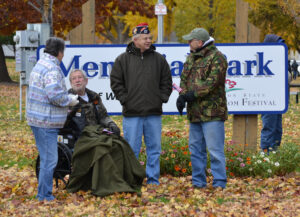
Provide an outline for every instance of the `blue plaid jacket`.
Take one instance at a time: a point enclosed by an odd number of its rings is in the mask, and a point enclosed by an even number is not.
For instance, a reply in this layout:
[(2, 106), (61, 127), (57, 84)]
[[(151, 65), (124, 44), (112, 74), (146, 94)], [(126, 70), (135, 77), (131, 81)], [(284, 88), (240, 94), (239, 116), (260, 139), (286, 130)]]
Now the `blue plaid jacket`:
[(67, 115), (68, 105), (71, 101), (68, 95), (67, 89), (65, 83), (65, 77), (59, 65), (60, 64), (58, 59), (50, 54), (44, 53), (41, 59), (37, 62), (32, 71), (30, 75), (28, 95), (27, 94), (26, 116), (28, 125), (37, 127), (48, 128), (62, 128), (66, 119)]

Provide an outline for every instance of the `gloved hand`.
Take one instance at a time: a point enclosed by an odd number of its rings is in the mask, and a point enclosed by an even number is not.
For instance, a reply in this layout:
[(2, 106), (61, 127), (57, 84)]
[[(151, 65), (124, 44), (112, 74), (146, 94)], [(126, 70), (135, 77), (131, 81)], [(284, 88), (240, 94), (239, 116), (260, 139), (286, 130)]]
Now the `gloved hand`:
[(194, 91), (190, 91), (183, 95), (183, 97), (184, 97), (186, 102), (193, 102), (196, 98), (194, 94)]
[(70, 101), (69, 106), (74, 106), (78, 104), (79, 103), (78, 96), (78, 95), (69, 94), (68, 96), (71, 100), (71, 103)]
[(181, 116), (182, 114), (182, 112), (185, 107), (185, 104), (186, 102), (183, 95), (179, 95), (179, 97), (177, 99), (176, 105), (178, 110), (180, 114)]
[(120, 136), (120, 130), (118, 126), (113, 122), (112, 122), (110, 123), (109, 123), (108, 127), (110, 131), (119, 136)]
[(181, 95), (177, 98), (177, 100), (176, 105), (178, 110), (180, 114), (181, 116), (182, 114), (182, 112), (185, 107), (186, 102), (193, 102), (196, 98), (194, 94), (194, 91), (190, 91), (185, 94)]

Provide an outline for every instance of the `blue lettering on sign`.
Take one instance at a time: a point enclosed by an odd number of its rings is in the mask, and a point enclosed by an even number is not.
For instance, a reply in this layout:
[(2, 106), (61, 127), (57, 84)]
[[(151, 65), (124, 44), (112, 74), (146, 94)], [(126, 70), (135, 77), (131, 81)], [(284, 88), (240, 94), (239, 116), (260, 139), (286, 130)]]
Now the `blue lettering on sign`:
[(231, 60), (233, 61), (229, 61), (228, 65), (227, 74), (231, 76), (233, 76), (242, 75), (241, 70), (241, 66), (240, 61), (236, 60)]
[(252, 70), (252, 65), (256, 66), (257, 65), (257, 61), (254, 60), (250, 61), (252, 60), (247, 60), (245, 61), (246, 65), (246, 71), (245, 75), (249, 75), (247, 76), (253, 75)]
[(179, 61), (174, 61), (170, 64), (171, 72), (172, 76), (180, 76), (183, 69), (183, 62)]
[(265, 64), (264, 61), (264, 53), (262, 52), (257, 52), (257, 59), (259, 60), (245, 60), (245, 71), (246, 72), (242, 73), (241, 68), (241, 62), (238, 60), (232, 60), (228, 62), (228, 66), (227, 73), (228, 76), (243, 76), (241, 75), (248, 76), (253, 76), (254, 74), (252, 70), (254, 66), (257, 66), (256, 76), (273, 75), (275, 74), (270, 70), (270, 69), (268, 65), (272, 62), (272, 60), (268, 60)]
[[(97, 64), (93, 62), (88, 62), (84, 64), (82, 68), (86, 73), (87, 75), (87, 77), (95, 77), (98, 73), (98, 71), (97, 71), (99, 68)], [(90, 74), (90, 70), (92, 73), (94, 74)]]
[[(252, 76), (256, 75), (257, 76), (273, 75), (275, 74), (270, 70), (269, 65), (273, 60), (264, 61), (264, 52), (257, 52), (256, 60), (246, 60), (242, 63), (245, 67), (245, 69), (242, 73), (242, 65), (241, 61), (237, 60), (230, 60), (228, 63), (227, 76)], [(83, 64), (80, 64), (80, 59), (81, 55), (75, 55), (67, 67), (61, 61), (61, 68), (65, 76), (67, 77), (71, 69), (74, 68), (79, 69), (79, 66), (82, 65), (82, 69), (87, 73), (87, 76), (91, 78), (99, 75), (99, 78), (109, 78), (109, 74), (113, 66), (114, 62), (110, 61), (111, 62), (101, 62), (98, 64), (94, 62), (87, 62)], [(180, 76), (182, 72), (184, 64), (181, 60), (177, 60), (170, 63), (170, 67), (171, 73), (173, 77)], [(257, 69), (254, 73), (254, 66)], [(162, 56), (166, 56), (165, 54)]]
[[(66, 78), (68, 76), (69, 72), (72, 68), (77, 69), (79, 69), (79, 57), (81, 57), (81, 55), (75, 55), (72, 60), (70, 64), (69, 65), (68, 69), (66, 69), (65, 65), (64, 65), (62, 61), (60, 65), (60, 66)], [(74, 64), (74, 67), (71, 66)]]
[(102, 71), (101, 77), (109, 77), (107, 68), (110, 67), (109, 70), (110, 72), (113, 66), (114, 62), (101, 62), (102, 68), (101, 72)]
[(268, 64), (272, 62), (272, 60), (268, 60), (266, 64), (264, 64), (263, 57), (263, 53), (261, 52), (257, 52), (259, 61), (259, 73), (256, 75), (265, 75), (264, 72), (264, 70), (267, 74), (268, 75), (274, 75), (270, 69), (268, 68)]

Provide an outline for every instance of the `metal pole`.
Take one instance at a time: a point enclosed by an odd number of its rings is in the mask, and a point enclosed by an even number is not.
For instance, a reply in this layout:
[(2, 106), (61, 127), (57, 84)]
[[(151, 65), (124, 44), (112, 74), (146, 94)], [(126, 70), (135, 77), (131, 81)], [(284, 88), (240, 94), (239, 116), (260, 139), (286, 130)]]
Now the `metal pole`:
[(22, 79), (20, 75), (20, 95), (19, 104), (20, 102), (19, 109), (20, 117), (20, 121), (22, 121)]
[[(163, 43), (163, 15), (158, 15), (158, 43), (161, 44)], [(163, 3), (163, 0), (158, 0), (158, 3)]]

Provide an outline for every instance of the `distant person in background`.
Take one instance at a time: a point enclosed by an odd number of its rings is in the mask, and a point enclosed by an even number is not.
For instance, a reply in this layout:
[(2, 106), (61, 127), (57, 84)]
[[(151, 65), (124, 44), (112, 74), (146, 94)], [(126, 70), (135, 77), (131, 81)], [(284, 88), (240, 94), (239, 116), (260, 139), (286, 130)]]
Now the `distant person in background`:
[[(261, 136), (261, 141), (260, 145), (261, 149), (265, 152), (269, 152), (270, 149), (275, 150), (280, 146), (282, 135), (282, 114), (262, 114), (261, 116), (263, 127), (262, 125)], [(273, 34), (269, 34), (265, 36), (264, 43), (273, 43), (275, 42), (280, 43), (284, 43), (284, 40), (279, 36)]]
[(63, 127), (67, 117), (68, 106), (73, 106), (79, 103), (77, 95), (68, 95), (67, 89), (65, 83), (65, 77), (60, 67), (60, 63), (64, 55), (65, 44), (63, 40), (55, 37), (51, 37), (46, 42), (46, 46), (44, 50), (44, 54), (35, 65), (30, 75), (29, 87), (26, 110), (26, 115), (27, 121), (33, 132), (40, 157), (40, 168), (38, 180), (38, 190), (37, 199), (41, 201), (46, 200), (50, 201), (55, 199), (52, 194), (53, 182), (53, 174), (58, 160), (57, 139), (59, 129)]
[(296, 61), (297, 60), (294, 60), (292, 66), (291, 66), (293, 73), (293, 79), (296, 80), (298, 73), (298, 65)]
[(289, 79), (290, 81), (290, 75), (292, 80), (293, 75), (292, 77), (293, 73), (292, 75), (291, 62), (291, 60), (288, 60), (288, 67)]

